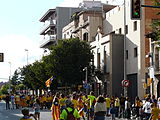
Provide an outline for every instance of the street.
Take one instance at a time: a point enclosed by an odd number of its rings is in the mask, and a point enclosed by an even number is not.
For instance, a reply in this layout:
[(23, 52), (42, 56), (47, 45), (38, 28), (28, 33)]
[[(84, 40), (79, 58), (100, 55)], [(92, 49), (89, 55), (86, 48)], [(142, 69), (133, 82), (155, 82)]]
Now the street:
[[(0, 102), (0, 120), (18, 120), (22, 117), (21, 110), (20, 109), (6, 110), (5, 107), (5, 103), (4, 102)], [(51, 113), (49, 110), (42, 110), (40, 116), (41, 120), (52, 120)], [(29, 113), (33, 113), (33, 110), (29, 110), (32, 111)]]
[[(2, 102), (1, 100), (0, 105), (0, 120), (18, 120), (22, 117), (21, 110), (20, 109), (6, 110), (5, 107), (5, 102)], [(51, 111), (49, 110), (41, 110), (40, 116), (40, 120), (52, 120)], [(106, 117), (106, 120), (111, 120), (111, 117)], [(122, 118), (120, 119), (116, 118), (116, 120), (126, 120), (128, 119), (124, 119)], [(30, 113), (33, 113), (33, 111), (34, 110), (30, 109)], [(87, 120), (87, 118), (85, 119)]]

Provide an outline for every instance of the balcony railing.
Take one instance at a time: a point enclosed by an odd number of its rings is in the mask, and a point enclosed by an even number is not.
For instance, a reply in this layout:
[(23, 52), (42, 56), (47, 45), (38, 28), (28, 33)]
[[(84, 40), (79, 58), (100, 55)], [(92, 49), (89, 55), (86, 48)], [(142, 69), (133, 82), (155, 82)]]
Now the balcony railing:
[(48, 44), (51, 44), (49, 43), (54, 44), (55, 43), (56, 45), (57, 41), (56, 35), (49, 35), (51, 36), (48, 35), (46, 36), (45, 37), (45, 38), (41, 41), (40, 46), (42, 48)]
[(41, 27), (40, 32), (41, 35), (45, 34), (45, 31), (52, 27), (55, 27), (56, 25), (56, 20), (49, 20), (51, 21), (46, 21), (44, 25)]

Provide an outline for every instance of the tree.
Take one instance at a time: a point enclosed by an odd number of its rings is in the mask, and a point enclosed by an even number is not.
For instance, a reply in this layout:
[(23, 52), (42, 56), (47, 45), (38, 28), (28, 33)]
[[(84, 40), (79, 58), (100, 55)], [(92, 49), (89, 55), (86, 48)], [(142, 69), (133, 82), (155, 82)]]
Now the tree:
[(37, 61), (32, 64), (26, 66), (22, 68), (21, 69), (21, 80), (24, 85), (28, 88), (33, 89), (31, 90), (45, 89), (45, 82), (47, 78), (48, 80), (48, 76), (46, 75), (45, 66), (43, 65), (46, 65), (42, 62)]
[(50, 48), (51, 52), (52, 53), (48, 56), (43, 57), (43, 61), (46, 63), (46, 67), (44, 68), (47, 70), (48, 76), (50, 73), (50, 75), (55, 77), (55, 80), (52, 82), (56, 81), (60, 84), (57, 85), (68, 86), (73, 86), (78, 84), (82, 84), (83, 81), (85, 77), (83, 76), (85, 75), (83, 69), (85, 67), (89, 66), (89, 62), (91, 61), (92, 55), (90, 49), (90, 47), (86, 42), (82, 41), (81, 41), (77, 38), (73, 38), (75, 39), (60, 40), (59, 44), (57, 46), (53, 46)]
[(10, 83), (11, 85), (12, 92), (15, 93), (17, 89), (16, 88), (19, 83), (20, 85), (19, 74), (18, 69), (16, 69), (12, 78), (11, 79)]

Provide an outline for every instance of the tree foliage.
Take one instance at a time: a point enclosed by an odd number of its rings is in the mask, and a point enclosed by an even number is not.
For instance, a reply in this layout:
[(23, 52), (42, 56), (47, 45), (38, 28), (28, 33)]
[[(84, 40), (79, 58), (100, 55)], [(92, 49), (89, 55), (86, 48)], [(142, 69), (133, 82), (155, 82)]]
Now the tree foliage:
[(83, 68), (90, 65), (89, 64), (89, 63), (91, 59), (92, 55), (90, 51), (90, 46), (85, 42), (81, 41), (77, 38), (73, 38), (75, 39), (61, 40), (57, 46), (53, 46), (51, 49), (51, 53), (50, 55), (43, 58), (43, 60), (46, 64), (47, 62), (46, 68), (48, 72), (48, 73), (52, 73), (52, 74), (60, 85), (64, 86), (65, 85), (70, 86), (78, 84), (82, 84), (82, 82), (84, 79), (84, 75)]

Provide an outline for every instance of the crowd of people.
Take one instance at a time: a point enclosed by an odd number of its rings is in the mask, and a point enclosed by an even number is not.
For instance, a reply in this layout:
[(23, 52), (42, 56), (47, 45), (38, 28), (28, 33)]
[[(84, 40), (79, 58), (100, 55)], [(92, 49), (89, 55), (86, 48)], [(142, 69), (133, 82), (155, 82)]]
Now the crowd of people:
[[(24, 115), (22, 119), (20, 120), (25, 120), (25, 116), (27, 116), (27, 118), (32, 116), (35, 120), (40, 120), (40, 111), (43, 109), (47, 109), (51, 110), (52, 119), (55, 120), (81, 120), (79, 119), (88, 120), (105, 120), (106, 117), (110, 117), (114, 120), (117, 118), (125, 118), (127, 119), (138, 118), (142, 120), (159, 120), (160, 118), (160, 98), (156, 99), (154, 95), (150, 95), (146, 96), (146, 98), (142, 100), (137, 96), (134, 101), (131, 102), (129, 98), (122, 95), (119, 97), (111, 97), (105, 94), (101, 95), (97, 97), (95, 96), (93, 91), (92, 91), (87, 95), (83, 93), (78, 93), (74, 92), (71, 94), (66, 95), (62, 93), (58, 93), (54, 94), (50, 93), (38, 96), (34, 95), (15, 95), (13, 94), (9, 95), (9, 94), (5, 96), (4, 100), (6, 101), (6, 109), (18, 109), (22, 108), (22, 114)], [(26, 108), (26, 107), (30, 107), (34, 109), (34, 114), (29, 114), (27, 109)]]

